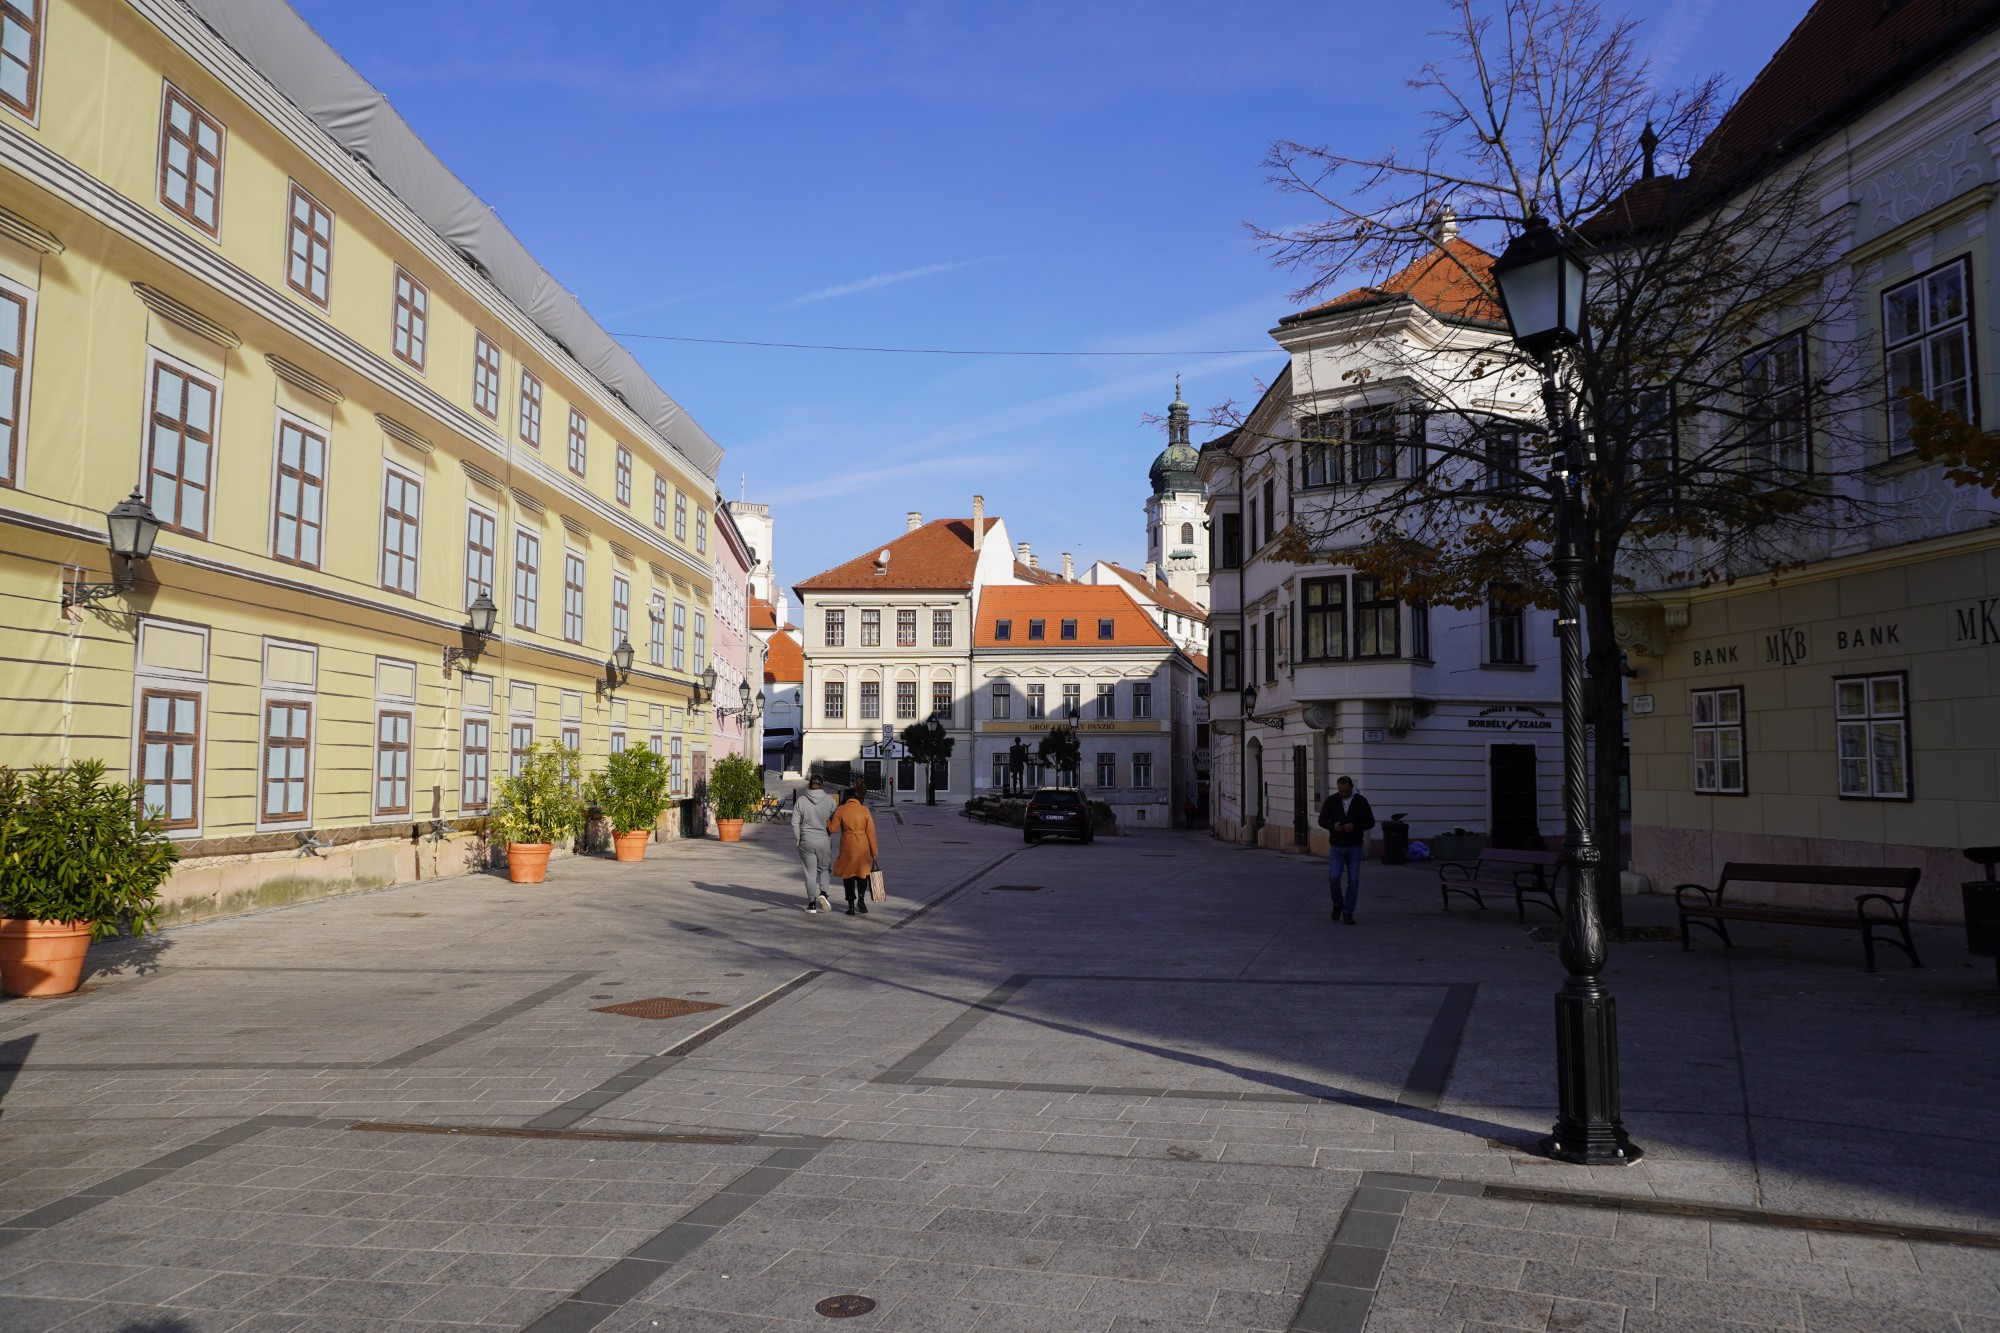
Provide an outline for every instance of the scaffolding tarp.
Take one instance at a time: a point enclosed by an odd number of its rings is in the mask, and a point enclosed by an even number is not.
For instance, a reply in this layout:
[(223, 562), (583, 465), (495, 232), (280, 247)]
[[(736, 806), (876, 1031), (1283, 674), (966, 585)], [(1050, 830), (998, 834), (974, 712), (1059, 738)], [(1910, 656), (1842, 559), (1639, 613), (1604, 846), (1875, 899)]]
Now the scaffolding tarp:
[(580, 301), (541, 267), (490, 207), (448, 169), (393, 109), (385, 96), (350, 66), (283, 0), (181, 0), (219, 36), (492, 283), (517, 308), (572, 355), (580, 365), (656, 431), (659, 438), (712, 480), (722, 459), (722, 449), (585, 310)]

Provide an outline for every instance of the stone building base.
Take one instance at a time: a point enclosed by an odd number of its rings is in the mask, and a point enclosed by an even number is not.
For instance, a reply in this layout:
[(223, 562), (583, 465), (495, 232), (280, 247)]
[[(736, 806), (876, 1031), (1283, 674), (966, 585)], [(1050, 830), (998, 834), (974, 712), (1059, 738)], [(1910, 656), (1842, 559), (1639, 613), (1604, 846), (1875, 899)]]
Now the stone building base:
[[(1676, 884), (1697, 883), (1713, 888), (1726, 862), (1798, 863), (1856, 867), (1920, 867), (1923, 873), (1911, 904), (1912, 919), (1944, 923), (1963, 921), (1960, 884), (1983, 873), (1954, 849), (1771, 834), (1669, 828), (1635, 824), (1632, 829), (1632, 868), (1650, 878), (1653, 893), (1671, 895)], [(1851, 913), (1857, 890), (1849, 886), (1731, 886), (1730, 900)]]

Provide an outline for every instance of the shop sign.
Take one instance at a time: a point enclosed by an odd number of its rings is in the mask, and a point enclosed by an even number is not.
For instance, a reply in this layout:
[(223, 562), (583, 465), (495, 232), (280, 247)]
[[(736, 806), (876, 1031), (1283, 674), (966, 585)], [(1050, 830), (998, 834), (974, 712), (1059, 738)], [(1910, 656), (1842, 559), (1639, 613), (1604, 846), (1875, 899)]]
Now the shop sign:
[(1695, 670), (1703, 670), (1726, 666), (1737, 666), (1742, 664), (1739, 644), (1728, 644), (1712, 647), (1699, 647), (1691, 649), (1691, 664)]
[(1866, 647), (1901, 646), (1899, 622), (1885, 625), (1859, 625), (1835, 630), (1836, 651), (1857, 650)]
[(1465, 719), (1468, 729), (1494, 731), (1552, 731), (1555, 723), (1546, 717), (1542, 709), (1524, 705), (1508, 706), (1503, 705), (1484, 709), (1478, 716)]
[(1977, 602), (1955, 609), (1955, 632), (1954, 643), (1987, 646), (2000, 645), (2000, 597), (1981, 597)]
[(1799, 627), (1782, 627), (1763, 636), (1763, 665), (1787, 667), (1803, 663), (1808, 657), (1808, 642), (1806, 630)]

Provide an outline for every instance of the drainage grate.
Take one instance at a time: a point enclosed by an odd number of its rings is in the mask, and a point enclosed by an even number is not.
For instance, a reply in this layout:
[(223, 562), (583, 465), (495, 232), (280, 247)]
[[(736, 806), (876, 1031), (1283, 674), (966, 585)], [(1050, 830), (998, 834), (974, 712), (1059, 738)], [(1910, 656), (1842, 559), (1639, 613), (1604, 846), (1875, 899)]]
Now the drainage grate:
[(848, 1294), (829, 1297), (817, 1302), (814, 1307), (816, 1312), (829, 1318), (842, 1318), (858, 1316), (873, 1311), (877, 1303), (872, 1299), (864, 1296)]
[(696, 1000), (667, 997), (656, 997), (597, 1008), (595, 1012), (609, 1013), (645, 1019), (665, 1019), (724, 1008), (724, 1005)]
[(1044, 886), (1038, 885), (1012, 884), (988, 885), (989, 891), (1009, 891), (1030, 892), (1041, 891)]

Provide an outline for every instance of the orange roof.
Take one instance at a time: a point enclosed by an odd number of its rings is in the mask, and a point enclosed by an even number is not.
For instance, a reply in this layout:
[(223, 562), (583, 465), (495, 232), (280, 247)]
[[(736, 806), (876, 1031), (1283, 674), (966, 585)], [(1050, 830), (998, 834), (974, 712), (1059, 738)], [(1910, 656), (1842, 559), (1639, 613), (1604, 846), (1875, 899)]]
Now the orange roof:
[[(972, 521), (968, 518), (935, 519), (855, 558), (794, 585), (796, 590), (897, 590), (970, 589), (977, 556), (972, 547)], [(891, 554), (888, 563), (878, 566), (877, 554), (885, 549)], [(999, 519), (987, 518), (987, 528), (990, 532)]]
[(1131, 570), (1106, 560), (1106, 565), (1117, 575), (1173, 613), (1204, 623), (1209, 614), (1198, 605), (1179, 593), (1164, 580), (1148, 581), (1142, 572)]
[[(1173, 647), (1149, 614), (1126, 591), (1118, 586), (1059, 583), (1055, 585), (989, 586), (983, 592), (975, 628), (974, 647), (979, 648), (1092, 650), (1110, 647)], [(1061, 622), (1066, 619), (1078, 621), (1076, 640), (1061, 639)], [(1098, 636), (1098, 621), (1106, 619), (1113, 621), (1113, 634), (1108, 640)], [(1046, 638), (1030, 639), (1030, 621), (1044, 621)], [(1009, 639), (996, 637), (996, 621), (1011, 621)]]
[(775, 606), (767, 600), (752, 597), (749, 602), (749, 628), (753, 630), (774, 630), (778, 628)]
[(767, 684), (802, 682), (804, 678), (802, 649), (798, 641), (786, 632), (780, 631), (773, 634), (768, 643), (765, 661), (764, 679)]
[(1209, 672), (1209, 655), (1198, 653), (1189, 653), (1188, 657), (1198, 673), (1206, 677)]
[(1456, 237), (1411, 263), (1379, 285), (1358, 287), (1317, 306), (1280, 319), (1281, 326), (1290, 325), (1344, 310), (1396, 300), (1412, 300), (1442, 319), (1495, 324), (1504, 324), (1504, 314), (1487, 289), (1466, 273), (1489, 273), (1494, 257), (1470, 242)]

